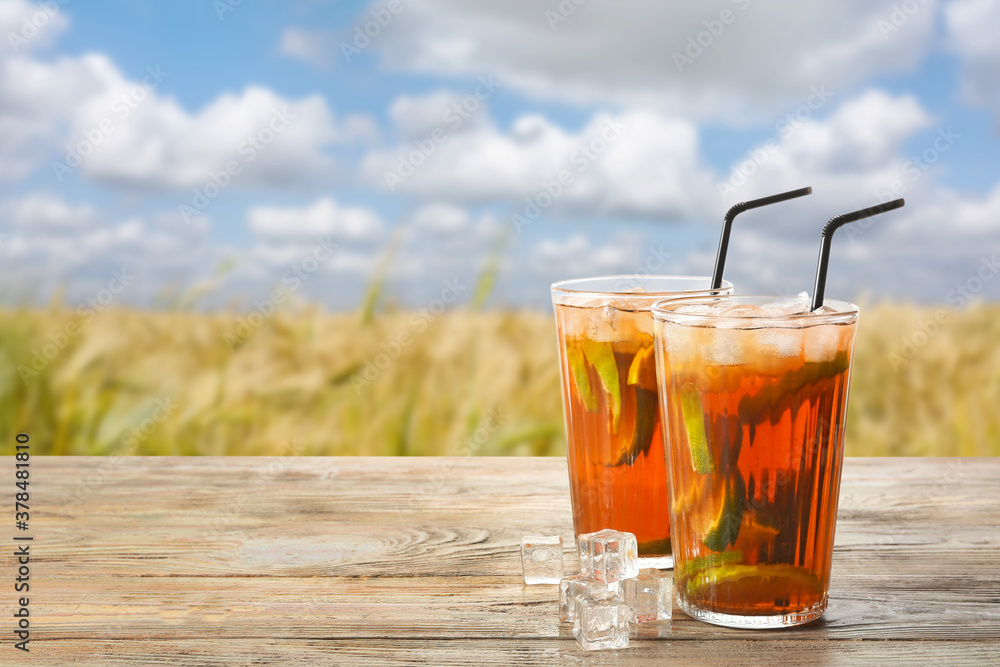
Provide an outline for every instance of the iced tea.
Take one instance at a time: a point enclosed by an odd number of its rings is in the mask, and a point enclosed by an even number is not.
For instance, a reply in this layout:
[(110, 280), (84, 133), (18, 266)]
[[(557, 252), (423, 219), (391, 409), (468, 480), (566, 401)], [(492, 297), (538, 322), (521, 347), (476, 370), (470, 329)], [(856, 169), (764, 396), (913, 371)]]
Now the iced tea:
[(677, 597), (682, 609), (697, 619), (738, 627), (777, 627), (809, 622), (826, 610), (843, 453), (843, 438), (857, 307), (830, 300), (818, 314), (809, 314), (807, 300), (768, 300), (749, 297), (726, 297), (711, 301), (682, 300), (663, 304), (654, 311), (665, 421)]
[[(653, 277), (613, 277), (556, 283), (553, 288), (561, 362), (563, 395), (568, 447), (568, 463), (576, 535), (608, 528), (635, 533), (643, 567), (668, 567), (672, 564), (666, 474), (657, 389), (650, 305), (670, 294), (703, 292), (709, 285), (709, 278)], [(715, 293), (727, 293), (732, 290), (729, 284)]]

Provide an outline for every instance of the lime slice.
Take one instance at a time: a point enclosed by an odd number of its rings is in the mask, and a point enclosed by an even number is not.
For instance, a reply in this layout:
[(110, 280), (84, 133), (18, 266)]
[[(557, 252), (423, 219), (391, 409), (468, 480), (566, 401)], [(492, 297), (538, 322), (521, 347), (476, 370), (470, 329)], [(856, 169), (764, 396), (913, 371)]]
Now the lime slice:
[(788, 565), (731, 565), (727, 564), (702, 571), (688, 580), (686, 588), (688, 596), (700, 598), (711, 594), (721, 599), (740, 599), (749, 604), (768, 604), (778, 600), (785, 600), (822, 594), (822, 586), (818, 577), (804, 568)]
[(636, 354), (630, 367), (627, 378), (627, 384), (637, 386), (649, 391), (656, 392), (657, 388), (656, 377), (654, 348), (651, 344), (650, 346), (641, 348)]
[(723, 505), (715, 521), (702, 541), (705, 546), (715, 552), (722, 552), (728, 547), (735, 544), (740, 532), (746, 500), (746, 490), (745, 483), (739, 469), (734, 468), (726, 481), (727, 486)]
[(688, 443), (693, 466), (696, 472), (700, 474), (715, 473), (715, 468), (708, 445), (705, 431), (704, 418), (701, 403), (700, 394), (696, 388), (688, 387), (681, 390), (681, 410), (688, 437)]
[(571, 341), (567, 341), (566, 354), (578, 395), (588, 413), (596, 413), (599, 408), (598, 400), (589, 383), (584, 355), (581, 349)]
[(603, 387), (608, 396), (611, 407), (612, 429), (612, 434), (617, 435), (622, 402), (617, 366), (611, 344), (607, 342), (599, 342), (585, 339), (582, 343), (583, 354), (588, 362), (595, 368), (601, 381)]
[(682, 563), (679, 569), (679, 576), (683, 577), (687, 577), (709, 568), (716, 568), (724, 565), (743, 562), (743, 551), (735, 550), (730, 550), (719, 553), (713, 553), (706, 556), (698, 557)]

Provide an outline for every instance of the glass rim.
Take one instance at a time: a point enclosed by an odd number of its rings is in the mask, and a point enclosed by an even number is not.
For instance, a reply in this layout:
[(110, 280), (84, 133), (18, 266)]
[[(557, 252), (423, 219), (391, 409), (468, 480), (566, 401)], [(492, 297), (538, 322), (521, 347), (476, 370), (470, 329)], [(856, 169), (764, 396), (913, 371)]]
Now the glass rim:
[[(640, 300), (666, 300), (670, 298), (722, 295), (733, 290), (733, 284), (724, 279), (720, 288), (711, 288), (712, 276), (620, 274), (563, 280), (553, 283), (550, 288), (554, 304), (564, 304), (564, 299), (623, 297)], [(627, 289), (594, 289), (593, 285), (600, 282), (614, 282), (623, 282), (630, 281), (635, 285), (642, 285), (644, 281), (688, 283), (692, 284), (703, 283), (704, 287), (689, 287), (681, 289), (656, 289), (644, 292), (634, 292)]]
[(683, 305), (710, 304), (723, 299), (735, 305), (754, 305), (792, 300), (791, 297), (776, 295), (733, 295), (720, 294), (688, 296), (661, 300), (651, 305), (651, 311), (655, 321), (691, 326), (718, 326), (731, 329), (753, 329), (777, 327), (787, 328), (793, 324), (796, 329), (823, 325), (856, 322), (861, 308), (850, 302), (831, 299), (824, 300), (824, 306), (834, 309), (834, 312), (817, 314), (807, 313), (780, 315), (731, 316), (699, 313), (678, 313), (675, 309)]

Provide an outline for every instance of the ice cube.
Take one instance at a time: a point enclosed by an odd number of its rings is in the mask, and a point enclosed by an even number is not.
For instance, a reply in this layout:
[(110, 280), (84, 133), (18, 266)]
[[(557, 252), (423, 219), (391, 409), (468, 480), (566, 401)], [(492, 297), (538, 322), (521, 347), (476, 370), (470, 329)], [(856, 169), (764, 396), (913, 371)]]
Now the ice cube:
[(674, 359), (686, 361), (695, 361), (699, 352), (701, 329), (694, 327), (687, 327), (670, 323), (661, 324), (662, 340), (665, 351), (669, 355), (668, 359)]
[(613, 305), (606, 305), (600, 312), (600, 316), (595, 312), (588, 320), (587, 333), (589, 338), (596, 341), (615, 341), (617, 334), (616, 329), (617, 327), (618, 311)]
[(721, 328), (716, 328), (705, 331), (701, 338), (701, 353), (704, 363), (712, 365), (738, 365), (748, 363), (748, 332), (741, 330), (728, 330)]
[(540, 584), (558, 584), (563, 577), (563, 559), (562, 538), (557, 536), (525, 536), (521, 542), (521, 557), (524, 582), (529, 585)]
[(573, 633), (579, 644), (587, 651), (622, 648), (627, 647), (629, 640), (630, 609), (617, 596), (600, 600), (586, 595), (580, 595), (575, 598), (575, 608), (573, 624)]
[(636, 622), (644, 622), (670, 619), (672, 615), (672, 602), (673, 578), (655, 569), (642, 569), (636, 578), (626, 580), (622, 582), (623, 599), (632, 612), (632, 620)]
[(766, 315), (766, 312), (763, 308), (749, 304), (734, 304), (721, 310), (719, 315), (725, 317), (760, 317)]
[(581, 564), (581, 574), (609, 583), (618, 582), (638, 575), (638, 553), (636, 536), (631, 533), (605, 529), (594, 533), (582, 534), (578, 537), (578, 542)]
[(648, 312), (651, 305), (650, 299), (648, 297), (644, 299), (635, 299), (619, 298), (615, 300), (613, 305), (617, 310), (627, 312)]
[(683, 314), (698, 315), (710, 315), (715, 314), (715, 309), (707, 304), (691, 304), (678, 307), (672, 311)]
[(576, 598), (582, 595), (586, 595), (596, 600), (608, 599), (620, 595), (620, 584), (616, 582), (611, 584), (581, 575), (577, 575), (564, 578), (560, 581), (560, 600), (559, 619), (565, 621), (574, 621)]
[(758, 330), (755, 334), (754, 338), (761, 354), (766, 357), (788, 358), (802, 355), (804, 335), (802, 329), (776, 327)]
[(801, 296), (791, 299), (767, 304), (762, 307), (768, 317), (785, 317), (805, 314), (809, 312), (810, 303), (807, 297)]
[(832, 361), (838, 354), (840, 338), (840, 328), (835, 325), (822, 325), (805, 328), (804, 352), (805, 360), (811, 362), (821, 362)]

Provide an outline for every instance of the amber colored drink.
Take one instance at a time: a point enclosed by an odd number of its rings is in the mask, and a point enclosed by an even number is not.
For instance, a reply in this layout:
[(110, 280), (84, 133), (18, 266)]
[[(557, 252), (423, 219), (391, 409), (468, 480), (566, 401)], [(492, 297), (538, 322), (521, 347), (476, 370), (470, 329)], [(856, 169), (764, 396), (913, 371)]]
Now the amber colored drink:
[[(636, 534), (642, 567), (664, 567), (672, 566), (667, 482), (657, 389), (651, 304), (673, 293), (708, 288), (709, 279), (613, 277), (558, 283), (553, 288), (561, 363), (563, 393), (568, 445), (567, 456), (576, 535), (611, 528)], [(715, 293), (731, 291), (731, 285)]]
[(732, 627), (779, 627), (812, 621), (826, 610), (843, 455), (843, 438), (857, 307), (833, 301), (825, 312), (810, 316), (804, 300), (799, 315), (791, 300), (773, 306), (747, 297), (727, 297), (699, 306), (676, 303), (656, 312), (668, 463), (677, 595), (679, 606), (694, 618)]

